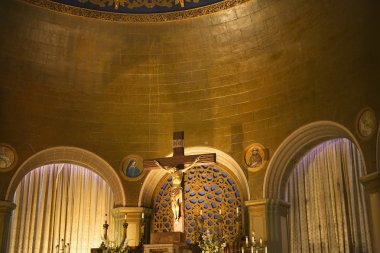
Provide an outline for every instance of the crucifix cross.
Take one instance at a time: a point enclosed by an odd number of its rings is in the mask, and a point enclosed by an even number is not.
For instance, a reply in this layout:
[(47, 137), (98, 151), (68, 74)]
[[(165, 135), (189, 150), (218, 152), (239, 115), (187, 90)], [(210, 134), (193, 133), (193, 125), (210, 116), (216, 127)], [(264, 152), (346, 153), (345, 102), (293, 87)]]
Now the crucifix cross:
[[(171, 205), (173, 213), (175, 219), (174, 226), (174, 231), (183, 232), (183, 219), (180, 220), (183, 212), (183, 199), (182, 190), (184, 186), (184, 181), (182, 180), (184, 172), (196, 165), (215, 163), (216, 161), (216, 154), (212, 153), (196, 155), (185, 156), (184, 151), (184, 132), (183, 131), (179, 132), (173, 132), (173, 156), (169, 157), (146, 160), (143, 161), (144, 169), (149, 170), (158, 169), (160, 168), (165, 170), (172, 175), (172, 188), (170, 193), (171, 201)], [(185, 165), (189, 165), (186, 168)]]
[(157, 162), (162, 166), (170, 167), (171, 168), (175, 168), (179, 170), (184, 169), (185, 164), (191, 164), (198, 158), (197, 165), (206, 164), (216, 163), (216, 153), (212, 153), (195, 155), (184, 156), (184, 131), (178, 132), (173, 132), (173, 156), (171, 157), (160, 158), (145, 160), (143, 162), (144, 169), (147, 170), (159, 169), (156, 162)]

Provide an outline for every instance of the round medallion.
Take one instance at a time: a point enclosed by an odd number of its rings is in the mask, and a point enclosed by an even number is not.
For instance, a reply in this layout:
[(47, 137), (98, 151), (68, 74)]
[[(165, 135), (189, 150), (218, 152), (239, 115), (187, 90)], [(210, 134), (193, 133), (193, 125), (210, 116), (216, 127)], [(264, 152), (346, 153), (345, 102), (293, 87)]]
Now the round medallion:
[(120, 168), (122, 174), (124, 179), (131, 181), (139, 180), (142, 177), (143, 173), (143, 158), (137, 155), (128, 155), (122, 160)]
[(16, 152), (10, 145), (4, 144), (0, 144), (0, 172), (8, 171), (12, 169), (15, 165), (17, 160)]
[(244, 155), (244, 161), (247, 166), (249, 171), (254, 172), (256, 172), (262, 169), (266, 164), (268, 159), (266, 150), (263, 145), (262, 145), (258, 143), (257, 143), (249, 145), (245, 150)]
[(367, 139), (371, 138), (376, 131), (377, 127), (377, 122), (375, 113), (372, 109), (368, 108), (364, 108), (359, 114), (357, 122), (357, 130), (359, 134), (363, 139)]

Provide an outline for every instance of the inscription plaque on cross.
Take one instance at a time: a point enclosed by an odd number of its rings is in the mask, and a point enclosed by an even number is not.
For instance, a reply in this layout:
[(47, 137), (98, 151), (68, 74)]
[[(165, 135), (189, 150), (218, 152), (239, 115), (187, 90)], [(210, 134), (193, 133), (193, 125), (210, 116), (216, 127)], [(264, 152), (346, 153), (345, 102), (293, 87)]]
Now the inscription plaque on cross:
[(216, 154), (214, 153), (192, 155), (186, 156), (184, 153), (184, 131), (178, 132), (173, 132), (173, 156), (171, 157), (160, 158), (154, 159), (144, 160), (144, 169), (148, 170), (159, 169), (163, 169), (172, 176), (172, 188), (170, 193), (171, 207), (173, 212), (174, 220), (173, 224), (174, 232), (183, 232), (184, 228), (184, 224), (183, 215), (184, 214), (183, 199), (182, 189), (184, 188), (184, 184), (183, 175), (186, 171), (192, 168), (196, 165), (202, 165), (211, 164), (216, 162)]

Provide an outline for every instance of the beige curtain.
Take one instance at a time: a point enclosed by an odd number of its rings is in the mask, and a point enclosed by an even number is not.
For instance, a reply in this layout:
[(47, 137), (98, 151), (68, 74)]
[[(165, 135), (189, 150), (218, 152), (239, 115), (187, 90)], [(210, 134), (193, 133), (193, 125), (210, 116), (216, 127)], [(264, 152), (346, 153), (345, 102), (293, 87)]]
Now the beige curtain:
[(366, 205), (363, 188), (358, 180), (363, 174), (363, 167), (359, 152), (352, 142), (346, 139), (336, 139), (319, 145), (306, 155), (297, 165), (288, 182), (287, 198), (291, 205), (289, 216), (291, 253), (301, 252), (305, 253), (324, 252), (372, 252), (369, 235)]
[[(11, 230), (10, 252), (41, 253), (57, 252), (55, 247), (63, 238), (65, 243), (70, 243), (70, 253), (89, 253), (91, 247), (97, 247), (101, 244), (102, 225), (105, 220), (105, 213), (109, 214), (113, 206), (113, 194), (107, 183), (97, 175), (89, 170), (82, 167), (70, 164), (53, 164), (40, 167), (27, 174), (18, 187), (14, 199), (17, 207), (13, 214)], [(108, 215), (108, 222), (112, 215)]]

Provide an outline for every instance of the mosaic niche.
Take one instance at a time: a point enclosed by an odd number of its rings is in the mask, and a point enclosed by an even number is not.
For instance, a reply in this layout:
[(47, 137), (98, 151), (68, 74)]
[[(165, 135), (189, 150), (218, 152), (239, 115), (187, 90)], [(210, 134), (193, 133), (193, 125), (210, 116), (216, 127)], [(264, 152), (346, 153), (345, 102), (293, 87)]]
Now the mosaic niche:
[[(237, 228), (235, 220), (237, 216), (237, 208), (241, 208), (242, 200), (239, 188), (235, 180), (228, 171), (217, 165), (212, 166), (197, 166), (187, 172), (184, 176), (184, 222), (186, 242), (190, 244), (198, 242), (199, 235), (198, 231), (200, 215), (203, 219), (203, 232), (209, 231), (211, 233), (218, 231), (221, 227), (227, 242), (233, 242), (237, 233)], [(173, 214), (171, 209), (170, 194), (172, 183), (172, 177), (169, 175), (157, 188), (154, 200), (154, 209), (153, 232), (168, 232), (173, 231)], [(219, 221), (223, 222), (220, 227)]]

